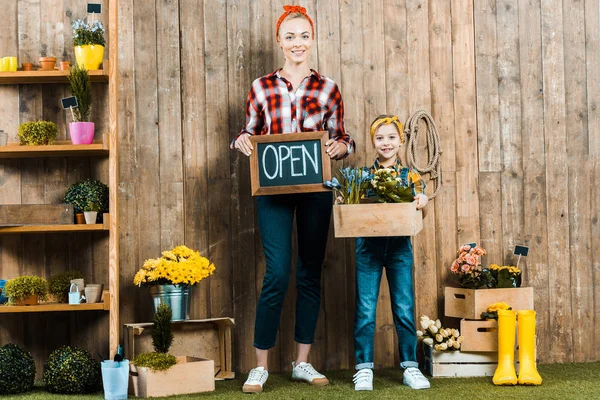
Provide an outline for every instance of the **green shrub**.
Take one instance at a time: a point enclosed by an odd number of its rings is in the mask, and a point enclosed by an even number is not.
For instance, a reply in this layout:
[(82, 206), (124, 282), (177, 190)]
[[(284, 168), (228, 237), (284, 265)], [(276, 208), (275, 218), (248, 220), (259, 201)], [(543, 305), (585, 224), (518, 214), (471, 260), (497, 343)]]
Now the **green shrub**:
[(48, 282), (49, 293), (55, 296), (59, 302), (64, 303), (68, 302), (68, 294), (70, 287), (70, 281), (73, 279), (78, 279), (83, 278), (83, 274), (78, 271), (67, 271), (51, 276)]
[(138, 367), (146, 367), (156, 371), (166, 370), (170, 368), (177, 363), (176, 357), (170, 354), (166, 353), (150, 352), (142, 353), (135, 357), (133, 363)]
[(88, 122), (90, 118), (92, 99), (92, 90), (91, 81), (88, 72), (84, 67), (76, 63), (70, 68), (70, 72), (68, 78), (72, 95), (77, 97), (78, 107), (73, 109), (73, 112), (76, 122)]
[(33, 388), (36, 369), (34, 360), (31, 354), (18, 345), (14, 344), (5, 344), (0, 350), (0, 394), (14, 394), (26, 392)]
[(18, 129), (18, 136), (20, 141), (20, 145), (48, 145), (53, 143), (57, 136), (58, 132), (57, 126), (54, 122), (48, 121), (37, 121), (33, 122), (27, 122), (20, 125)]
[(9, 304), (14, 304), (15, 301), (23, 299), (32, 295), (38, 295), (40, 301), (47, 299), (48, 287), (47, 281), (43, 278), (38, 276), (21, 276), (19, 277), (8, 280), (5, 287), (5, 293), (9, 300)]
[(76, 213), (81, 213), (88, 207), (91, 202), (96, 208), (97, 206), (99, 213), (108, 212), (109, 204), (109, 191), (108, 186), (98, 180), (85, 179), (74, 184), (67, 190), (63, 202), (69, 204), (73, 205)]
[(172, 316), (172, 312), (169, 306), (162, 302), (158, 307), (153, 319), (153, 328), (151, 333), (154, 349), (157, 353), (167, 353), (173, 341), (172, 324), (171, 320)]
[(79, 348), (67, 346), (64, 346), (51, 353), (44, 367), (43, 380), (47, 390), (52, 393), (66, 394), (89, 393), (98, 391), (101, 387), (101, 371), (100, 362), (93, 359), (87, 351)]

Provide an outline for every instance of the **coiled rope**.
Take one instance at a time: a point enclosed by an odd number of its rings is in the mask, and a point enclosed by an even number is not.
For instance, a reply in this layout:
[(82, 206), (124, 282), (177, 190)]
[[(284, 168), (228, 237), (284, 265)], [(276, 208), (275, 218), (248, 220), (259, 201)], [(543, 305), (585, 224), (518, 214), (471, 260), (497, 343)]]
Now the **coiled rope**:
[[(439, 134), (436, 126), (430, 114), (422, 110), (418, 110), (410, 116), (405, 125), (404, 130), (405, 135), (408, 139), (408, 167), (416, 170), (422, 175), (428, 173), (430, 174), (430, 179), (434, 184), (434, 193), (428, 198), (432, 199), (436, 197), (442, 185), (441, 153), (442, 153)], [(416, 162), (415, 155), (419, 141), (419, 121), (424, 121), (427, 146), (428, 162), (426, 166), (419, 166)]]

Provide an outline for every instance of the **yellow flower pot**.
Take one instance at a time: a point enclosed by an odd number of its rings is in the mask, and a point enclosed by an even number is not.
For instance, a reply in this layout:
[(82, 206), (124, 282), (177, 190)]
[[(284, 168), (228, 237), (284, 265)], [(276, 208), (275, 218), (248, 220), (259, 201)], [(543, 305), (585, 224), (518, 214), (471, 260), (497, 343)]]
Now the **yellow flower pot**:
[(84, 45), (80, 46), (74, 46), (76, 61), (78, 65), (83, 66), (88, 70), (98, 70), (103, 61), (104, 55), (104, 46), (100, 45)]

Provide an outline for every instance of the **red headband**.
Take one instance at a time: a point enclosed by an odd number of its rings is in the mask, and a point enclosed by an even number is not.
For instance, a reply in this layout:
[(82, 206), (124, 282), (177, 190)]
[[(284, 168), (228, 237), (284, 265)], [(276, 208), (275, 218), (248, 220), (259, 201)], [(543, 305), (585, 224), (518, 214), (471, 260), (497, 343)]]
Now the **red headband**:
[(314, 38), (314, 27), (313, 22), (306, 12), (305, 8), (300, 6), (296, 6), (284, 5), (284, 12), (279, 18), (276, 25), (276, 37), (278, 37), (280, 26), (285, 19), (292, 13), (299, 13), (303, 15), (307, 19), (311, 26), (313, 38)]

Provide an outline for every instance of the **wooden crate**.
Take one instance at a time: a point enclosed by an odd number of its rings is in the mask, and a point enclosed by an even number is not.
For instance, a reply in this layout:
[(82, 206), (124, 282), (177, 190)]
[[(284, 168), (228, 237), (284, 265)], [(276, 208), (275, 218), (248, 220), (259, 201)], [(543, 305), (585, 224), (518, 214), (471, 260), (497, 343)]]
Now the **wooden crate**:
[[(176, 356), (191, 356), (204, 359), (214, 360), (214, 376), (216, 380), (231, 379), (235, 378), (232, 356), (233, 345), (232, 340), (232, 329), (235, 321), (231, 318), (216, 318), (214, 319), (178, 321), (173, 323), (174, 340), (169, 352)], [(134, 324), (124, 324), (125, 357), (132, 360), (140, 353), (153, 351), (151, 334), (153, 323), (138, 323)]]
[(133, 364), (130, 364), (130, 371), (129, 394), (144, 398), (147, 397), (157, 397), (213, 391), (215, 390), (215, 380), (213, 375), (214, 367), (214, 361), (193, 357), (184, 356), (182, 357), (177, 357), (177, 364), (165, 371), (153, 371), (145, 367), (137, 367)]
[(30, 205), (0, 205), (0, 226), (46, 225), (58, 225), (73, 224), (74, 218), (74, 212), (73, 205), (69, 204), (58, 204), (54, 205), (46, 204), (38, 204)]
[[(432, 346), (424, 345), (424, 357), (425, 371), (433, 377), (464, 377), (493, 376), (496, 370), (498, 357), (496, 352), (477, 352), (451, 351), (439, 352), (434, 350)], [(518, 372), (518, 362), (514, 365)], [(515, 355), (515, 360), (517, 359), (517, 355)]]
[(467, 352), (496, 352), (498, 348), (498, 333), (497, 331), (498, 325), (497, 321), (493, 320), (489, 321), (485, 320), (472, 320), (462, 319), (460, 325), (460, 334), (465, 338), (461, 346), (461, 350)]
[(354, 204), (334, 205), (333, 210), (334, 219), (335, 237), (374, 237), (397, 236), (414, 236), (422, 230), (423, 226), (423, 219), (422, 210), (416, 210), (416, 200), (411, 203), (388, 203)]
[(486, 311), (488, 306), (494, 303), (501, 302), (507, 303), (514, 310), (533, 310), (534, 306), (534, 296), (532, 287), (492, 289), (469, 289), (450, 287), (445, 287), (445, 316), (452, 317), (470, 319), (480, 319), (482, 312)]

